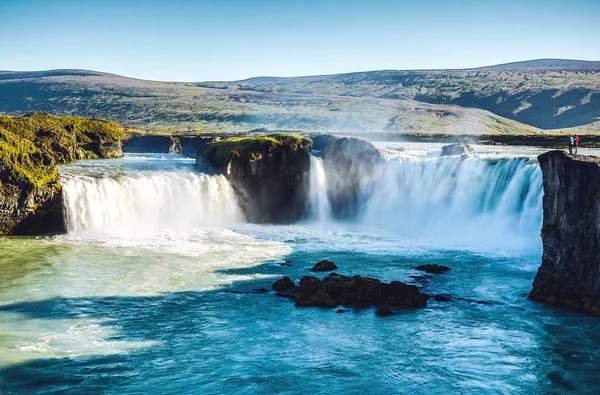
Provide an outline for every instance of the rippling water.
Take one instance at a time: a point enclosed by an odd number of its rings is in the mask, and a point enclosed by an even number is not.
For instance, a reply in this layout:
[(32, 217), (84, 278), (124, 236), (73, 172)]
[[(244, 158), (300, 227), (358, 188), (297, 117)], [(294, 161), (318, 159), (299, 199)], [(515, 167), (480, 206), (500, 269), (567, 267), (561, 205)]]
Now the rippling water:
[[(0, 393), (88, 392), (93, 393), (555, 393), (570, 391), (593, 393), (600, 391), (600, 319), (530, 302), (526, 297), (540, 261), (539, 225), (540, 209), (535, 191), (539, 167), (526, 159), (502, 164), (506, 185), (498, 192), (507, 197), (493, 202), (483, 198), (495, 185), (473, 177), (464, 192), (443, 188), (427, 197), (398, 183), (364, 207), (363, 216), (351, 224), (329, 221), (321, 187), (327, 182), (321, 172), (312, 180), (315, 218), (289, 227), (244, 224), (221, 177), (196, 171), (192, 161), (175, 155), (134, 155), (122, 160), (81, 162), (61, 168), (69, 216), (69, 234), (52, 238), (0, 238)], [(450, 293), (455, 299), (447, 304), (431, 301), (426, 309), (399, 309), (392, 317), (377, 317), (372, 309), (353, 309), (340, 315), (329, 309), (297, 308), (290, 301), (254, 291), (285, 275), (298, 279), (323, 257), (337, 262), (341, 274), (358, 274), (417, 284), (430, 294)], [(402, 153), (391, 147), (387, 180), (417, 178), (429, 173), (432, 187), (461, 174), (486, 174), (499, 164), (498, 158), (517, 155), (509, 149), (463, 164), (437, 160), (430, 145), (418, 145)], [(453, 269), (445, 275), (424, 275), (411, 267), (424, 263), (445, 264)], [(463, 243), (443, 236), (451, 217)], [(480, 237), (464, 240), (473, 231), (471, 218), (478, 225)], [(509, 192), (511, 183), (527, 187), (527, 193)], [(401, 227), (402, 217), (415, 215)], [(472, 201), (484, 201), (474, 208)]]

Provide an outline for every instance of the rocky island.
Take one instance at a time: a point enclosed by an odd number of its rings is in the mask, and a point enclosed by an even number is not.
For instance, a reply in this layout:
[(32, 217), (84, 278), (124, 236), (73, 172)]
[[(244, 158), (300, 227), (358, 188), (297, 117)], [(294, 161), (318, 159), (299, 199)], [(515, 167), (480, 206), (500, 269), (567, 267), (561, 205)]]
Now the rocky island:
[(280, 133), (261, 136), (220, 139), (206, 145), (203, 151), (198, 156), (198, 165), (210, 167), (224, 174), (231, 183), (238, 197), (241, 208), (250, 222), (261, 223), (290, 223), (306, 216), (309, 188), (310, 156), (312, 140), (297, 135)]
[(534, 300), (569, 308), (580, 309), (600, 315), (600, 158), (591, 156), (572, 156), (563, 151), (550, 151), (538, 157), (543, 174), (544, 195), (543, 200), (543, 220), (542, 235), (543, 249), (542, 264), (535, 278), (529, 297)]

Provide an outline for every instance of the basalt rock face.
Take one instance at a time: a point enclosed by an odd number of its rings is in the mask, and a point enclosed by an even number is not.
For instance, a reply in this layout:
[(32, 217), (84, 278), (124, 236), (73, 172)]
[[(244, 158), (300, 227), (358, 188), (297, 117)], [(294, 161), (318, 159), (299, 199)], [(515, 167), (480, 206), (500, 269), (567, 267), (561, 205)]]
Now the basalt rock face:
[(235, 138), (216, 141), (206, 146), (203, 156), (198, 158), (197, 162), (199, 166), (207, 165), (223, 173), (231, 183), (237, 195), (241, 207), (248, 221), (256, 223), (290, 223), (303, 218), (307, 215), (309, 187), (311, 140), (293, 135), (276, 134), (249, 138)]
[(62, 196), (61, 189), (58, 183), (46, 185), (36, 188), (28, 186), (11, 184), (0, 180), (0, 235), (31, 235), (60, 234), (66, 231), (62, 208)]
[(600, 315), (600, 158), (587, 156), (573, 156), (561, 151), (550, 151), (538, 157), (543, 174), (544, 197), (543, 202), (543, 220), (542, 235), (543, 249), (542, 264), (535, 278), (532, 291), (529, 296), (533, 300), (545, 302), (559, 306), (583, 310)]
[(384, 161), (380, 152), (372, 143), (365, 139), (344, 137), (329, 143), (323, 153), (324, 166), (327, 182), (327, 193), (333, 216), (339, 219), (352, 219), (357, 216), (363, 203), (368, 199), (375, 184), (379, 178), (378, 174), (381, 170), (381, 165)]
[(144, 153), (176, 153), (178, 154), (182, 152), (181, 144), (179, 138), (170, 136), (140, 135), (142, 136), (134, 136), (123, 142), (123, 151), (127, 152)]
[(475, 153), (474, 149), (470, 145), (462, 143), (458, 143), (456, 144), (451, 144), (443, 146), (441, 150), (441, 156), (467, 155), (471, 155)]

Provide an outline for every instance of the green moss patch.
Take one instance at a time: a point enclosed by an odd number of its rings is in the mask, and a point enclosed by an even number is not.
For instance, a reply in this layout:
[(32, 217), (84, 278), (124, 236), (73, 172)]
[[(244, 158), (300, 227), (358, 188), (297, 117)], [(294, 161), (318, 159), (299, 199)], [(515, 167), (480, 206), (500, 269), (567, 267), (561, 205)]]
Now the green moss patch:
[(273, 148), (285, 146), (289, 146), (294, 149), (300, 146), (305, 146), (313, 143), (311, 140), (298, 135), (281, 133), (250, 137), (234, 137), (216, 141), (207, 144), (204, 150), (204, 154), (208, 161), (214, 166), (223, 168), (230, 158), (235, 156), (244, 159), (254, 160), (258, 158), (265, 152)]
[(55, 165), (62, 163), (70, 163), (77, 159), (107, 157), (113, 157), (120, 152), (120, 141), (129, 136), (124, 128), (115, 122), (97, 119), (90, 119), (70, 116), (56, 117), (43, 112), (40, 112), (18, 117), (0, 116), (0, 179), (6, 182), (37, 187), (51, 183), (58, 182), (58, 175)]
[(40, 187), (47, 184), (58, 182), (58, 174), (53, 157), (45, 154), (30, 141), (6, 130), (0, 126), (0, 180), (15, 184), (27, 186), (33, 188)]

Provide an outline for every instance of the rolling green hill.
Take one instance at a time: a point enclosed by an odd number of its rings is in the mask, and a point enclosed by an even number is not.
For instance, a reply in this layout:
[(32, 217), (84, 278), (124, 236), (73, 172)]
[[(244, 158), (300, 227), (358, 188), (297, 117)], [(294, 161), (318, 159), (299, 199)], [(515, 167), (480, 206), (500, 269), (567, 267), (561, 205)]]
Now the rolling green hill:
[[(181, 83), (145, 81), (98, 72), (81, 70), (57, 70), (37, 72), (0, 72), (0, 113), (18, 115), (36, 111), (45, 111), (58, 115), (73, 115), (112, 119), (130, 127), (169, 129), (188, 131), (243, 131), (261, 128), (341, 133), (375, 133), (533, 134), (552, 129), (572, 128), (581, 133), (600, 133), (600, 62), (556, 60), (541, 60), (465, 70), (378, 71), (324, 76), (285, 78), (261, 77), (232, 82)], [(552, 130), (560, 133), (574, 131)]]
[(521, 62), (467, 70), (432, 70), (404, 71), (388, 70), (324, 76), (292, 78), (256, 78), (235, 82), (200, 83), (199, 86), (276, 93), (293, 93), (414, 100), (434, 104), (450, 104), (487, 110), (497, 115), (543, 129), (567, 128), (589, 124), (600, 120), (600, 62), (592, 62), (548, 59), (535, 61)]

